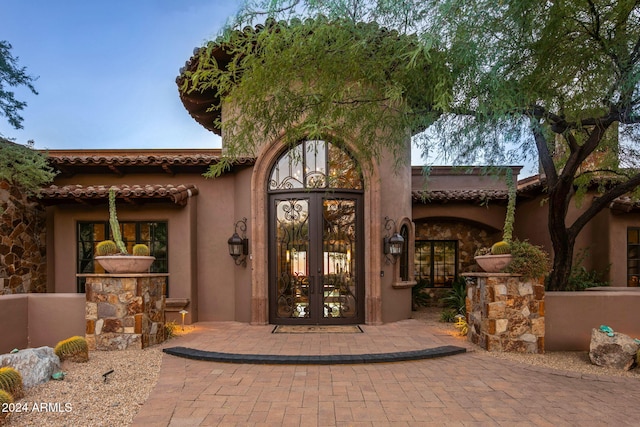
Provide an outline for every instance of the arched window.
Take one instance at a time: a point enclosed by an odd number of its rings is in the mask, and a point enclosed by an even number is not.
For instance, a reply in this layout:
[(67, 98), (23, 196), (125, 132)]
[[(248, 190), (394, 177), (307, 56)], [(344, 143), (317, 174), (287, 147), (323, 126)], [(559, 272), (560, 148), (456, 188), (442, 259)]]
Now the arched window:
[(400, 234), (404, 240), (402, 252), (400, 259), (399, 272), (401, 281), (409, 281), (409, 232), (406, 224), (400, 228)]
[(355, 160), (344, 150), (332, 143), (321, 140), (308, 140), (285, 152), (275, 164), (272, 170), (268, 185), (269, 191), (330, 188), (337, 189), (363, 190), (362, 176)]

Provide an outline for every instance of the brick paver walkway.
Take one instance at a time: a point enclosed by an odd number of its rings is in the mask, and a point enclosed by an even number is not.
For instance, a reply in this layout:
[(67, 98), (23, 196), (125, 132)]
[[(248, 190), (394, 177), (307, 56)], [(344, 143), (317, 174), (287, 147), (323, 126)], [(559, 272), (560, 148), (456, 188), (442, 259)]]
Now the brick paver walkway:
[(166, 343), (166, 347), (181, 346), (221, 352), (278, 354), (350, 354), (404, 351), (446, 345), (468, 346), (470, 352), (445, 358), (393, 363), (351, 365), (248, 365), (197, 361), (164, 355), (159, 382), (133, 422), (135, 426), (213, 426), (217, 425), (266, 426), (565, 426), (640, 425), (640, 382), (634, 379), (606, 377), (586, 377), (566, 372), (529, 366), (494, 358), (469, 346), (465, 342), (432, 329), (414, 319), (381, 326), (363, 326), (365, 334), (271, 334), (272, 326), (253, 326), (232, 322), (199, 323), (194, 332)]

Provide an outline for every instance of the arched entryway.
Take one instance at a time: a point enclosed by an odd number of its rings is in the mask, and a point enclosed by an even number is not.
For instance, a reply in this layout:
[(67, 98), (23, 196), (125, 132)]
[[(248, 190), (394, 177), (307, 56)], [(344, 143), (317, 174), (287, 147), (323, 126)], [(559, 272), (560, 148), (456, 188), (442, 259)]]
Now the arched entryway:
[(364, 273), (363, 180), (357, 164), (351, 155), (336, 144), (320, 140), (307, 140), (281, 154), (272, 167), (268, 181), (269, 207), (269, 322), (276, 324), (351, 324), (364, 322)]

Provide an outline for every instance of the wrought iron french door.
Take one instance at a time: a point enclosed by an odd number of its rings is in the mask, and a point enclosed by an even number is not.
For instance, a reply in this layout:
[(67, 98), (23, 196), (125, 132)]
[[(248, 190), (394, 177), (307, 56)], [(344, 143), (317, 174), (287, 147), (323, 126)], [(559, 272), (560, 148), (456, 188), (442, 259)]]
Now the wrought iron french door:
[(275, 194), (270, 197), (271, 220), (270, 241), (270, 322), (277, 324), (345, 324), (362, 323), (364, 319), (364, 288), (362, 284), (362, 254), (361, 196), (347, 193), (304, 192), (300, 193)]

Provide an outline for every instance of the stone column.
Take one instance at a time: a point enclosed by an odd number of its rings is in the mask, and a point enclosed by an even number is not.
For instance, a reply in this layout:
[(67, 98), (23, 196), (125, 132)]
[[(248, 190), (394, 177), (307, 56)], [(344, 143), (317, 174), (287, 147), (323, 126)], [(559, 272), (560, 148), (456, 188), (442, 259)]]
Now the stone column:
[(166, 278), (167, 274), (97, 274), (83, 275), (87, 278), (86, 283), (86, 337), (90, 350), (123, 350), (131, 348), (139, 349), (161, 343), (165, 340), (164, 322)]
[(542, 280), (523, 280), (520, 276), (503, 273), (472, 273), (464, 275), (468, 278), (467, 297), (467, 319), (469, 328), (468, 339), (475, 344), (489, 351), (501, 352), (544, 353), (544, 337), (545, 333), (544, 312), (544, 286)]

